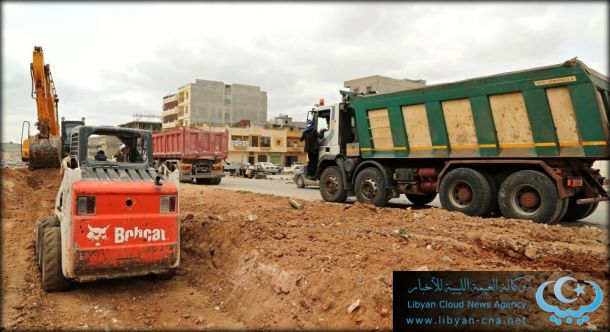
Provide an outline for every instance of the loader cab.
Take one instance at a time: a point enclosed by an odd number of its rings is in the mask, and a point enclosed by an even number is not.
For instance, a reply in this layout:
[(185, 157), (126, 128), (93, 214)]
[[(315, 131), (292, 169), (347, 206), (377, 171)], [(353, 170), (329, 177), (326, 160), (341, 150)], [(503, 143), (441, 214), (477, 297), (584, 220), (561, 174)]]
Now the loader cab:
[(93, 167), (148, 168), (153, 167), (152, 146), (152, 135), (150, 131), (146, 130), (124, 128), (120, 128), (109, 126), (78, 126), (72, 129), (70, 140), (70, 155), (74, 156), (82, 166)]

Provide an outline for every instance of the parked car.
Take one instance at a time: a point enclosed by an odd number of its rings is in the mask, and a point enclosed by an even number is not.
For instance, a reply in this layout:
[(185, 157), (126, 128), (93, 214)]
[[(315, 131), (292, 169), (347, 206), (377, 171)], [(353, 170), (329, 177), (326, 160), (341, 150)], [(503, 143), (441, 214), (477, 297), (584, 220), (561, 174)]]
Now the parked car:
[(278, 166), (272, 163), (268, 162), (260, 162), (254, 165), (260, 165), (265, 173), (268, 174), (278, 174), (279, 172)]
[(304, 175), (304, 171), (305, 169), (303, 165), (299, 165), (301, 166), (301, 171), (296, 173), (293, 177), (293, 181), (297, 186), (299, 188), (304, 188), (308, 186), (319, 186), (319, 181), (317, 180), (313, 180), (307, 179)]
[(243, 163), (239, 161), (234, 161), (230, 162), (225, 162), (226, 164), (224, 167), (224, 171), (227, 171), (231, 174), (229, 175), (234, 175), (237, 173), (239, 173), (240, 169), (243, 168), (246, 163)]

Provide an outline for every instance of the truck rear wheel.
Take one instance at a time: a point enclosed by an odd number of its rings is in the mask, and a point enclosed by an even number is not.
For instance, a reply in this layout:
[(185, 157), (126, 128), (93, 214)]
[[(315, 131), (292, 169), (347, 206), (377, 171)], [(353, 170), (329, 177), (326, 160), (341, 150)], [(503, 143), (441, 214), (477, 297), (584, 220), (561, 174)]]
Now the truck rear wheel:
[[(338, 167), (334, 166), (326, 167), (321, 174), (319, 187), (320, 193), (323, 199), (328, 202), (337, 202), (342, 203), (346, 201), (347, 197), (344, 189), (344, 185), (340, 171)], [(303, 187), (300, 187), (299, 183), (297, 178), (297, 187), (302, 188), (305, 186), (303, 177), (301, 175), (301, 179), (303, 183)]]
[(377, 168), (371, 167), (367, 167), (358, 173), (355, 182), (355, 191), (357, 200), (362, 203), (367, 204), (372, 204), (379, 207), (385, 206), (385, 205), (389, 199), (384, 179), (381, 173)]
[(576, 200), (583, 198), (586, 198), (585, 194), (581, 191), (573, 196), (569, 198), (567, 211), (561, 219), (561, 221), (568, 222), (574, 222), (585, 218), (592, 214), (596, 209), (598, 205), (598, 202), (587, 204), (576, 204)]
[(69, 289), (70, 284), (63, 274), (62, 267), (61, 234), (60, 227), (49, 227), (44, 230), (41, 250), (42, 258), (42, 285), (44, 290), (48, 292), (59, 291), (63, 291)]
[(421, 206), (426, 205), (433, 201), (436, 197), (438, 193), (435, 193), (431, 194), (423, 195), (409, 194), (405, 194), (405, 195), (410, 202), (417, 206)]
[(505, 217), (509, 218), (530, 220), (541, 223), (554, 224), (561, 218), (561, 214), (565, 211), (564, 205), (567, 201), (559, 198), (555, 184), (551, 179), (541, 172), (530, 170), (523, 170), (515, 173), (506, 178), (499, 190), (498, 198), (500, 209)]
[(221, 179), (223, 179), (219, 177), (217, 178), (211, 179), (210, 182), (211, 185), (219, 185), (221, 183)]
[(211, 180), (213, 179), (201, 178), (197, 178), (195, 179), (197, 184), (211, 184)]
[(498, 203), (498, 198), (499, 186), (498, 182), (490, 172), (486, 170), (478, 170), (486, 179), (490, 186), (490, 194), (491, 198), (490, 205), (486, 212), (482, 215), (487, 216), (493, 215), (497, 216), (501, 214)]
[(39, 270), (41, 270), (42, 264), (41, 246), (42, 246), (44, 230), (49, 227), (59, 226), (59, 220), (55, 216), (51, 217), (48, 217), (38, 220), (36, 224), (35, 243), (35, 251), (37, 263)]
[(442, 178), (439, 193), (441, 204), (446, 210), (453, 211), (457, 211), (472, 216), (481, 216), (489, 210), (492, 200), (491, 198), (492, 192), (490, 185), (486, 177), (478, 171), (468, 168), (457, 168), (450, 171)]

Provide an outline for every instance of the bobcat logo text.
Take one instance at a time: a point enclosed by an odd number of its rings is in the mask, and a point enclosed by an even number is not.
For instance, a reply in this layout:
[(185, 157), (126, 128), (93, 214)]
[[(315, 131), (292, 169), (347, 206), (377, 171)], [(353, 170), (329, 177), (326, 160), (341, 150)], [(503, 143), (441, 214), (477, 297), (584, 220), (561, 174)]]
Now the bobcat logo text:
[(125, 243), (132, 239), (143, 239), (147, 241), (165, 241), (166, 239), (165, 230), (161, 229), (141, 229), (137, 226), (132, 229), (127, 230), (121, 227), (116, 227), (114, 231), (114, 239), (115, 243)]

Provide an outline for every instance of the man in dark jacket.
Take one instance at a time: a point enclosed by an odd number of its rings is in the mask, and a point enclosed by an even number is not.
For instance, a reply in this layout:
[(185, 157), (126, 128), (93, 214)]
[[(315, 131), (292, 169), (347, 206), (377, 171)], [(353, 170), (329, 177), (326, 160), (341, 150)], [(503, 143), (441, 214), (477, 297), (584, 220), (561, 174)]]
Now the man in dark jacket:
[(313, 120), (308, 120), (305, 129), (302, 134), (300, 141), (305, 141), (305, 152), (307, 152), (308, 158), (308, 162), (306, 170), (306, 178), (313, 180), (315, 180), (316, 171), (318, 159), (319, 149), (319, 145), (318, 138), (321, 138), (321, 136), (317, 131), (317, 126)]

